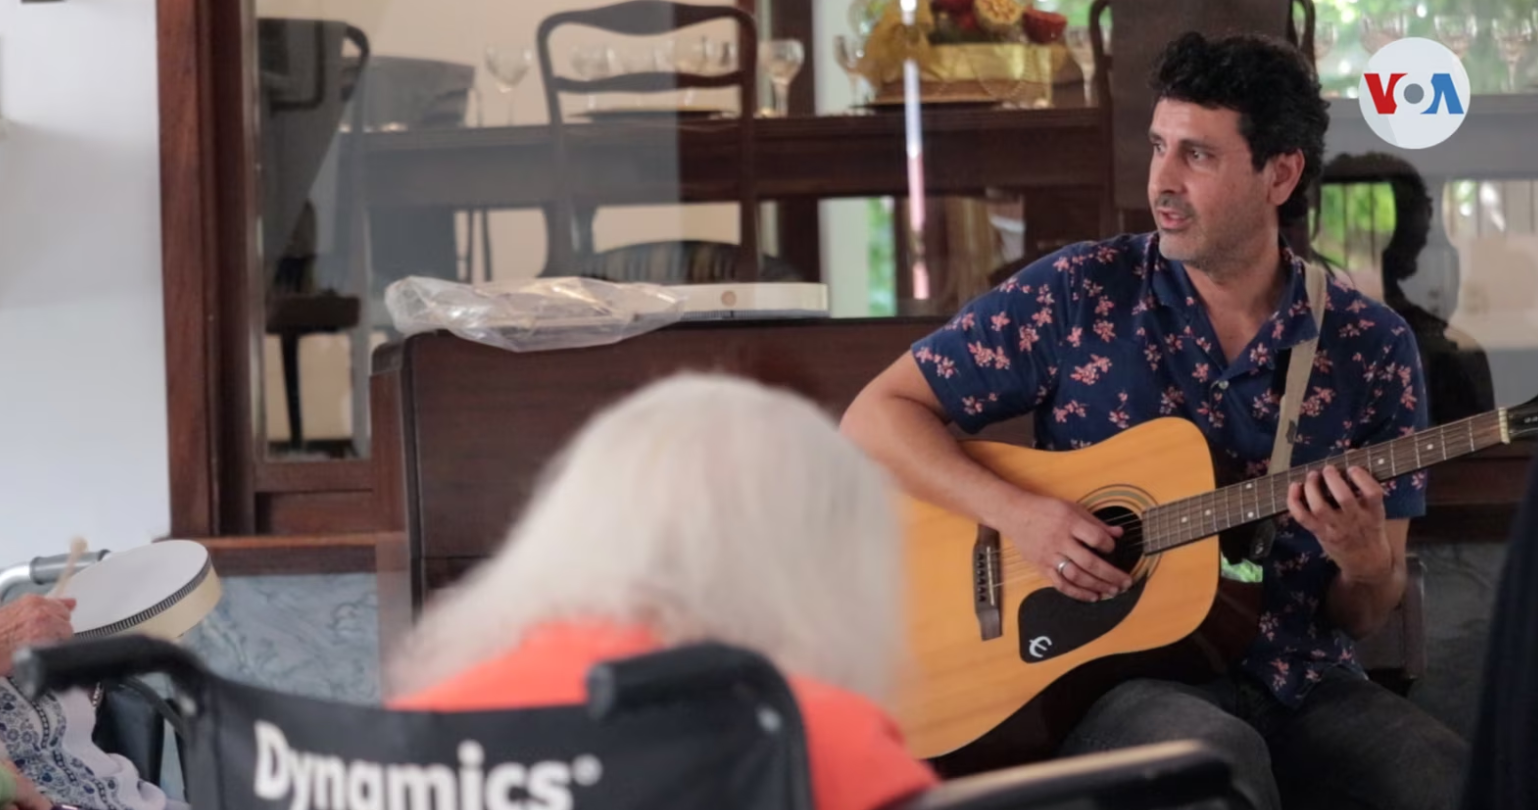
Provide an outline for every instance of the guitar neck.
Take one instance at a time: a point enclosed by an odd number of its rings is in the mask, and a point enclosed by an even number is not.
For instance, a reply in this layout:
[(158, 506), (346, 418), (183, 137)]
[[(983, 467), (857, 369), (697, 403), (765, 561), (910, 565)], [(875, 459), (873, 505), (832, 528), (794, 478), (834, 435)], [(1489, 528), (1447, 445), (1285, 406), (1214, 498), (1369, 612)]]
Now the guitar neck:
[(1479, 415), (1383, 443), (1345, 453), (1152, 508), (1146, 512), (1142, 521), (1147, 552), (1165, 551), (1233, 528), (1286, 512), (1290, 484), (1304, 481), (1309, 473), (1333, 466), (1342, 470), (1353, 465), (1370, 471), (1380, 482), (1509, 441), (1505, 409)]

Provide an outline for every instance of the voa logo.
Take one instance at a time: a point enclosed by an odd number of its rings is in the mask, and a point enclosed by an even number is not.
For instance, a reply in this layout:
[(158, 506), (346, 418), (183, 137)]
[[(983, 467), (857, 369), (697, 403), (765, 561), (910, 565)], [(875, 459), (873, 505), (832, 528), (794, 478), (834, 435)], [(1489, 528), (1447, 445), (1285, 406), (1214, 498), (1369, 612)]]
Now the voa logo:
[(500, 763), (487, 767), (483, 747), (473, 740), (460, 743), (457, 770), (445, 765), (384, 764), (294, 750), (280, 729), (259, 720), (254, 725), (257, 752), (253, 789), (256, 797), (273, 802), (287, 801), (289, 810), (575, 810), (573, 788), (596, 784), (602, 776), (602, 764), (595, 756), (581, 755), (570, 762)]
[(1467, 115), (1471, 92), (1468, 76), (1463, 65), (1453, 53), (1440, 43), (1422, 38), (1403, 38), (1390, 43), (1373, 54), (1361, 79), (1358, 96), (1363, 116), (1375, 134), (1391, 145), (1407, 149), (1424, 149), (1446, 141), (1460, 127)]

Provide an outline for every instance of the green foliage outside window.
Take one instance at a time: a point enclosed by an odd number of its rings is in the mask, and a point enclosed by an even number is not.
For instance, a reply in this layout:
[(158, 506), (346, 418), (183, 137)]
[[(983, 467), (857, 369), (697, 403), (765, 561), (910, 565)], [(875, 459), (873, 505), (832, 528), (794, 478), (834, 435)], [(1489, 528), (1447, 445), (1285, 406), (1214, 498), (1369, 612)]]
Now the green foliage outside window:
[(876, 317), (896, 315), (896, 261), (893, 234), (893, 200), (889, 198), (873, 198), (867, 200), (870, 229), (868, 254), (869, 280), (868, 306), (870, 316)]

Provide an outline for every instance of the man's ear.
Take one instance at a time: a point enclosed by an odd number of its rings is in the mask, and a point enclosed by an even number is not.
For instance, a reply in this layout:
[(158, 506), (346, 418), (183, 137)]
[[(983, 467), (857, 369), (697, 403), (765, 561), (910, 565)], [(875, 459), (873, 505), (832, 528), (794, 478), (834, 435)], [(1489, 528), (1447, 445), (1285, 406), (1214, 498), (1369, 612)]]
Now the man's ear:
[(1279, 206), (1286, 202), (1300, 183), (1306, 161), (1300, 149), (1289, 153), (1274, 156), (1269, 160), (1270, 174), (1270, 186), (1268, 190), (1269, 201), (1272, 205)]

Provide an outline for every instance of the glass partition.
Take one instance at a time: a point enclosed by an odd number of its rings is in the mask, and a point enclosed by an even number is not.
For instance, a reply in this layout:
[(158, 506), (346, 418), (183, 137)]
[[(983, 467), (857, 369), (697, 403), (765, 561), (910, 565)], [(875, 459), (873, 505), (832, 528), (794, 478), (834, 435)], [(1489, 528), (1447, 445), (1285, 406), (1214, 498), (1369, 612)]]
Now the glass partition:
[[(864, 40), (847, 3), (703, 3), (744, 10), (757, 57), (748, 64), (736, 19), (716, 19), (644, 36), (626, 31), (661, 29), (657, 19), (611, 21), (619, 31), (573, 21), (545, 33), (550, 75), (611, 85), (550, 95), (541, 56), (541, 24), (559, 15), (611, 5), (587, 0), (532, 0), (445, 5), (419, 1), (255, 0), (260, 89), (256, 130), (261, 158), (261, 308), (264, 316), (258, 418), (269, 460), (299, 461), (362, 457), (368, 449), (366, 386), (372, 349), (397, 335), (384, 298), (390, 285), (412, 276), (479, 285), (569, 276), (676, 285), (732, 281), (742, 255), (757, 252), (754, 272), (761, 281), (812, 283), (811, 309), (836, 318), (897, 314), (895, 196), (906, 188), (906, 172), (883, 158), (903, 153), (903, 121), (874, 104), (859, 71)], [(641, 88), (623, 83), (643, 74), (688, 74), (710, 78), (717, 86)], [(754, 93), (749, 109), (726, 78), (741, 70)], [(739, 132), (751, 125), (752, 168), (745, 173)], [(744, 221), (752, 223), (756, 252), (744, 238)]]
[[(710, 4), (748, 10), (758, 59), (746, 65), (733, 20), (721, 19), (666, 33), (640, 36), (570, 25), (548, 36), (549, 71), (577, 81), (610, 81), (608, 91), (549, 94), (540, 56), (540, 23), (564, 13), (610, 5), (606, 0), (528, 0), (445, 5), (418, 0), (256, 0), (261, 274), (252, 289), (262, 312), (257, 420), (270, 461), (321, 460), (367, 456), (367, 383), (371, 350), (397, 335), (384, 301), (388, 286), (412, 275), (479, 285), (570, 275), (674, 284), (731, 280), (748, 252), (759, 280), (824, 284), (826, 315), (841, 318), (947, 314), (1025, 264), (1073, 242), (1151, 227), (1143, 193), (1148, 155), (1137, 103), (1116, 89), (1147, 75), (1136, 61), (1153, 50), (1140, 26), (1115, 25), (1121, 0), (1109, 1), (1092, 36), (1089, 0), (782, 0)], [(1535, 159), (1524, 145), (1537, 111), (1531, 5), (1374, 0), (1243, 0), (1279, 34), (1311, 45), (1332, 108), (1326, 174), (1309, 228), (1316, 250), (1358, 285), (1411, 316), (1423, 343), (1452, 358), (1428, 371), (1435, 400), (1472, 386), (1500, 405), (1520, 401), (1538, 390), (1538, 296), (1535, 292)], [(1357, 107), (1356, 85), (1371, 50), (1397, 36), (1429, 36), (1462, 54), (1474, 89), (1468, 119), (1450, 143), (1427, 150), (1396, 150), (1371, 135)], [(618, 78), (676, 72), (715, 77), (719, 86), (643, 93)], [(744, 70), (757, 98), (747, 110), (722, 77)], [(750, 122), (753, 162), (745, 185), (738, 134)], [(1396, 238), (1421, 245), (1411, 259), (1386, 249)], [(752, 245), (744, 241), (744, 199), (755, 215)]]

